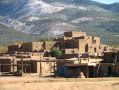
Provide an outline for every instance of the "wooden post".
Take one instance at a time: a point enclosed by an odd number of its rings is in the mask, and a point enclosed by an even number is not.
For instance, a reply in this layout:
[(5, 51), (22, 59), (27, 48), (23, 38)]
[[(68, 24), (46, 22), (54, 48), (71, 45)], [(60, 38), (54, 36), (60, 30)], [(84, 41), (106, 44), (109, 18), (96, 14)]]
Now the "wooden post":
[(42, 69), (41, 58), (41, 51), (40, 54), (40, 74), (38, 75), (42, 76)]
[(12, 65), (13, 69), (13, 74), (14, 72), (14, 58), (13, 61), (13, 67)]
[(21, 60), (22, 72), (23, 74), (23, 58), (21, 58)]
[(1, 62), (0, 64), (0, 73), (1, 71)]
[(42, 71), (41, 64), (41, 59), (40, 61), (40, 77), (42, 75)]
[(87, 70), (86, 68), (87, 72), (87, 79), (89, 76), (89, 68), (87, 64)]
[(95, 66), (92, 68), (94, 69), (93, 72), (93, 77), (95, 77)]
[(31, 60), (29, 65), (28, 65), (30, 68), (30, 75), (31, 73)]
[(55, 66), (56, 68), (55, 64), (55, 60), (54, 62), (54, 74), (56, 77), (56, 73)]

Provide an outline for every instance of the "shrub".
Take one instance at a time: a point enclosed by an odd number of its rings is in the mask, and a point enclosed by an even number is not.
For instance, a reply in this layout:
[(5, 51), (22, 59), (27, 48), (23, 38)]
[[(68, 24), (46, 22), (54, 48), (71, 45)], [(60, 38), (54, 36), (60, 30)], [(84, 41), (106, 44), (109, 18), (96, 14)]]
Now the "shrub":
[(52, 48), (50, 52), (50, 55), (53, 57), (60, 58), (62, 55), (62, 51), (57, 48)]

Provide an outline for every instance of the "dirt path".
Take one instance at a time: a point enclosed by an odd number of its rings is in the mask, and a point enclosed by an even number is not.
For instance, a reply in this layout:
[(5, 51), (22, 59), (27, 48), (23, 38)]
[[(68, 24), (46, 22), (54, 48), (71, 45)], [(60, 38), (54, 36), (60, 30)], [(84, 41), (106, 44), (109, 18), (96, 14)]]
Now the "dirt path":
[(72, 79), (56, 78), (58, 79), (52, 78), (47, 78), (31, 77), (0, 77), (0, 90), (119, 90), (119, 78), (104, 78), (82, 79)]

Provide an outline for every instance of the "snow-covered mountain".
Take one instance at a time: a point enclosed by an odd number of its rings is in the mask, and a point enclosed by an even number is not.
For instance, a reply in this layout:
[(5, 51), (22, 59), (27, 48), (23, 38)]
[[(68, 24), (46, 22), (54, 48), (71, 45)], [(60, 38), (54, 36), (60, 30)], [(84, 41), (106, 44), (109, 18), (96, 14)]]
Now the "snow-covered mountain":
[(44, 2), (45, 1), (39, 0), (11, 0), (13, 1), (9, 0), (5, 0), (4, 2), (2, 1), (1, 0), (0, 7), (1, 7), (0, 10), (1, 11), (0, 14), (2, 15), (6, 15), (12, 17), (12, 18), (25, 16), (36, 15), (48, 14), (57, 12), (63, 9), (63, 7), (54, 6)]
[[(47, 26), (53, 26), (54, 24), (53, 25), (51, 25), (52, 24), (52, 22), (50, 23), (50, 22), (48, 22), (49, 24), (46, 26), (41, 28), (40, 26), (39, 30), (37, 30), (37, 33), (36, 32), (32, 32), (36, 30), (33, 30), (32, 28), (34, 28), (34, 27), (36, 28), (36, 27), (38, 27), (38, 25), (36, 26), (36, 24), (34, 25), (35, 22), (36, 22), (38, 21), (41, 22), (41, 20), (44, 20), (47, 21), (47, 19), (51, 19), (49, 18), (50, 15), (55, 14), (61, 12), (62, 11), (70, 8), (76, 8), (80, 10), (88, 10), (87, 7), (84, 7), (83, 5), (78, 6), (78, 5), (74, 5), (74, 4), (64, 4), (60, 2), (49, 3), (44, 1), (44, 0), (12, 0), (13, 1), (5, 0), (5, 1), (2, 1), (0, 2), (0, 7), (3, 7), (0, 9), (0, 11), (2, 11), (2, 12), (0, 12), (0, 14), (7, 17), (6, 20), (1, 20), (1, 22), (10, 27), (10, 26), (19, 31), (21, 31), (28, 34), (31, 34), (32, 33), (33, 34), (34, 33), (34, 34), (40, 34), (41, 30), (43, 29), (44, 30), (43, 28), (47, 27)], [(65, 25), (65, 27), (63, 28), (61, 23), (61, 28), (60, 25), (58, 27), (56, 27), (57, 26), (57, 24), (55, 24), (56, 26), (54, 26), (55, 27), (58, 28), (59, 27), (59, 30), (63, 31), (63, 32), (72, 27), (69, 27), (70, 25), (68, 25), (68, 23)], [(64, 18), (63, 19), (66, 19), (68, 17), (65, 15), (63, 16), (63, 15), (61, 15), (62, 17), (60, 19)], [(52, 27), (50, 28), (48, 27), (49, 30), (50, 31), (51, 28), (51, 31), (52, 31)], [(3, 11), (1, 9), (8, 9)], [(54, 32), (56, 32), (54, 27)], [(32, 24), (28, 24), (28, 23), (32, 23)], [(66, 25), (67, 25), (67, 29), (66, 29)], [(74, 28), (75, 26), (72, 25)], [(61, 16), (58, 16), (56, 18)], [(58, 21), (58, 23), (61, 21)], [(8, 6), (10, 7), (8, 8)], [(66, 22), (64, 22), (65, 24)], [(34, 23), (31, 22), (34, 22)], [(54, 19), (52, 18), (52, 19)], [(40, 29), (42, 29), (40, 30)], [(63, 31), (63, 30), (65, 30)], [(48, 16), (49, 15), (49, 16)], [(65, 17), (66, 16), (66, 17)], [(32, 30), (31, 29), (32, 29)], [(47, 31), (47, 30), (46, 30)], [(44, 31), (45, 32), (45, 31)], [(59, 31), (58, 31), (59, 32)], [(56, 33), (55, 34), (56, 34)], [(58, 34), (58, 33), (57, 33)]]
[(6, 1), (2, 0), (0, 2), (0, 8), (1, 6), (0, 10), (0, 14), (2, 15), (9, 16), (13, 18), (23, 17), (28, 16), (40, 16), (46, 14), (50, 14), (58, 12), (67, 8), (76, 8), (83, 9), (87, 10), (85, 9), (88, 9), (82, 6), (77, 6), (70, 4), (71, 5), (66, 5), (62, 3), (57, 2), (50, 4), (47, 2), (42, 1), (44, 0), (4, 0)]

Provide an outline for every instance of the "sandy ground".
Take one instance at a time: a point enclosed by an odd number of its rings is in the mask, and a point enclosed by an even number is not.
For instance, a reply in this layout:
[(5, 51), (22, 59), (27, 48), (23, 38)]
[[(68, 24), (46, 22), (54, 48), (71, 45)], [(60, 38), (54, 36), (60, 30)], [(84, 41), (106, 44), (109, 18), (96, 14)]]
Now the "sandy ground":
[(67, 79), (63, 78), (44, 78), (28, 76), (26, 77), (0, 77), (0, 90), (119, 90), (119, 78), (96, 78), (84, 79), (72, 78), (68, 79), (67, 77)]

